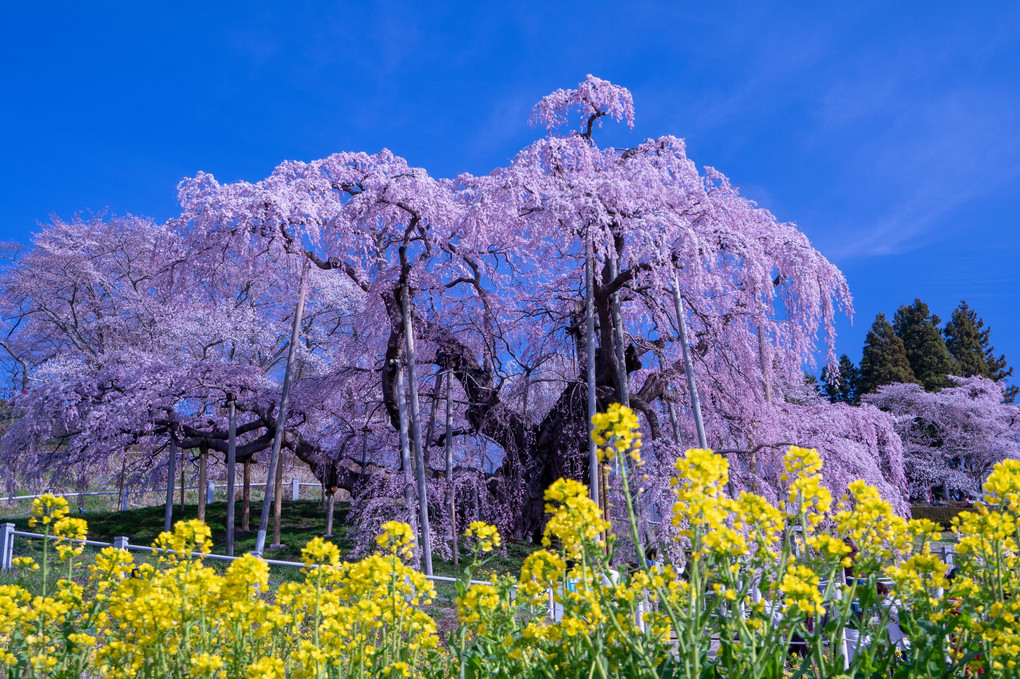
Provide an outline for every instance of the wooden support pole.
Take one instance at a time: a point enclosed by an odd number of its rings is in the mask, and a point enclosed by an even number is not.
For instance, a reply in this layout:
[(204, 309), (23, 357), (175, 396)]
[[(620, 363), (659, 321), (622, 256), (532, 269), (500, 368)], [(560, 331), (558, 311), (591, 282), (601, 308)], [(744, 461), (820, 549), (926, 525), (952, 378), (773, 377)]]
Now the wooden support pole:
[(251, 469), (252, 463), (250, 458), (244, 461), (243, 466), (242, 514), (242, 522), (241, 529), (246, 532), (250, 530), (250, 515), (251, 493)]
[(270, 502), (274, 496), (274, 483), (283, 441), (287, 412), (287, 406), (293, 373), (297, 346), (300, 336), (300, 327), (307, 291), (307, 276), (309, 263), (306, 258), (303, 263), (299, 287), (299, 294), (294, 316), (282, 391), (273, 445), (271, 453), (255, 550), (256, 555), (260, 555), (264, 552), (266, 534), (268, 527)]
[[(601, 495), (603, 499), (602, 508), (603, 516), (604, 520), (608, 523), (610, 519), (609, 482), (610, 467), (607, 463), (599, 466), (600, 471)], [(603, 531), (603, 540), (606, 546), (607, 555), (609, 550), (609, 539), (608, 531)]]
[(226, 519), (226, 552), (228, 556), (234, 556), (235, 508), (236, 500), (235, 495), (236, 473), (236, 403), (233, 394), (228, 394), (228, 444), (227, 467), (227, 496)]
[(326, 494), (326, 529), (323, 537), (328, 538), (333, 537), (334, 508), (335, 504), (335, 491), (323, 488)]
[[(679, 422), (674, 403), (670, 400), (664, 400), (666, 404), (667, 414), (670, 422), (673, 438), (676, 443), (680, 444), (682, 439)], [(662, 350), (657, 350), (655, 353), (660, 369), (665, 373), (668, 369), (668, 365)], [(672, 382), (667, 382), (667, 388), (671, 390), (674, 389)]]
[(278, 549), (282, 547), (281, 538), (282, 505), (283, 499), (283, 462), (282, 453), (277, 465), (274, 485), (273, 520), (273, 533), (271, 545), (272, 549)]
[(126, 474), (127, 448), (124, 448), (122, 456), (122, 468), (120, 473), (118, 498), (119, 500), (119, 510), (124, 511), (128, 509), (128, 501), (126, 493)]
[(403, 493), (408, 516), (407, 521), (417, 535), (417, 521), (414, 492), (414, 483), (408, 431), (407, 412), (404, 389), (403, 367), (400, 362), (396, 360), (396, 388), (398, 407), (398, 416), (401, 462), (404, 480)]
[(430, 526), (429, 522), (427, 489), (419, 402), (411, 303), (408, 286), (405, 282), (402, 293), (405, 349), (407, 369), (411, 432), (413, 438), (419, 514), (419, 522), (421, 546), (425, 575), (433, 575), (432, 562)]
[(597, 457), (597, 448), (592, 437), (593, 429), (592, 419), (597, 412), (597, 405), (594, 328), (594, 258), (590, 238), (586, 244), (587, 252), (585, 272), (586, 295), (585, 304), (586, 379), (587, 383), (587, 408), (589, 432), (589, 483), (591, 499), (598, 505), (603, 494), (600, 487), (599, 464)]
[(432, 397), (432, 402), (430, 406), (430, 416), (426, 432), (423, 441), (423, 448), (425, 467), (429, 467), (431, 443), (435, 432), (435, 428), (438, 416), (438, 407), (445, 373), (441, 371), (436, 374), (436, 379)]
[(453, 478), (453, 439), (452, 416), (452, 373), (448, 372), (446, 381), (445, 416), (445, 478), (447, 486), (449, 519), (454, 566), (459, 566), (459, 558), (458, 533), (456, 507), (456, 496)]
[(169, 443), (167, 470), (166, 496), (164, 518), (164, 531), (169, 532), (172, 528), (174, 496), (174, 488), (176, 457), (176, 445), (172, 438)]
[[(768, 355), (768, 349), (763, 328), (759, 326), (757, 331), (759, 344), (759, 358), (764, 380), (764, 391), (767, 405), (772, 405), (770, 362)], [(751, 472), (755, 491), (760, 492), (760, 474), (758, 462), (757, 452), (751, 453)]]
[(199, 467), (198, 498), (197, 517), (199, 521), (205, 521), (207, 500), (206, 491), (208, 468), (208, 452), (201, 448), (199, 456)]
[(182, 450), (181, 462), (180, 487), (180, 507), (182, 514), (185, 506), (185, 495), (186, 491), (185, 480), (185, 460), (184, 451)]
[(673, 297), (678, 329), (679, 339), (681, 346), (692, 409), (694, 415), (699, 445), (703, 450), (708, 448), (707, 438), (704, 425), (694, 372), (693, 362), (689, 340), (687, 332), (685, 314), (683, 310), (682, 299), (680, 294), (677, 274), (674, 269), (673, 276)]

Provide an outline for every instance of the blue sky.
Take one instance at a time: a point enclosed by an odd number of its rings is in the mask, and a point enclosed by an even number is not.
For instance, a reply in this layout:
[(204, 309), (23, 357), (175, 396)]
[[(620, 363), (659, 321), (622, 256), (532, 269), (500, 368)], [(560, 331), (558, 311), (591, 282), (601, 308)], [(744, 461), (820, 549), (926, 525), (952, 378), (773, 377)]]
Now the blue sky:
[(1020, 3), (735, 3), (633, 2), (424, 3), (420, 2), (165, 3), (24, 3), (6, 6), (0, 34), (0, 129), (0, 200), (8, 207), (0, 221), (0, 239), (24, 241), (48, 216), (103, 209), (167, 218), (174, 215), (177, 181), (204, 169), (222, 180), (259, 180), (283, 159), (314, 159), (339, 150), (391, 150), (438, 176), (485, 172), (507, 161), (538, 133), (526, 126), (530, 107), (549, 91), (575, 85), (589, 72), (633, 90), (637, 127), (604, 129), (600, 141), (627, 144), (668, 133), (685, 137), (695, 162), (720, 168), (748, 195), (803, 230), (846, 274), (855, 297), (856, 323), (841, 323), (838, 349), (859, 361), (862, 340), (874, 316), (920, 296), (944, 319), (963, 298), (991, 325), (995, 346), (1020, 364)]

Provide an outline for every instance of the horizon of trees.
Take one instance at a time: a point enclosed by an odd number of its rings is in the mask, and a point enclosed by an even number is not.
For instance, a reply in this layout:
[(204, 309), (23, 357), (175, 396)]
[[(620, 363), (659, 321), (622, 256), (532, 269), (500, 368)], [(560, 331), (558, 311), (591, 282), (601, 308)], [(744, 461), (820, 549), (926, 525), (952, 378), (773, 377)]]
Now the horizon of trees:
[(962, 300), (944, 326), (920, 298), (898, 307), (891, 324), (883, 313), (878, 313), (866, 337), (859, 367), (845, 354), (841, 354), (837, 370), (826, 367), (816, 388), (831, 402), (853, 406), (872, 405), (892, 415), (903, 446), (904, 461), (912, 499), (924, 501), (978, 496), (981, 476), (996, 462), (1007, 457), (1020, 457), (1020, 409), (1014, 404), (1019, 388), (1006, 382), (1013, 372), (1004, 355), (996, 353), (990, 339), (990, 329), (967, 303)]
[(1020, 387), (1004, 382), (1015, 373), (1003, 354), (997, 354), (990, 338), (990, 329), (965, 300), (961, 301), (943, 328), (938, 328), (942, 321), (920, 298), (911, 303), (900, 305), (891, 324), (883, 312), (878, 313), (865, 339), (860, 362), (856, 363), (845, 353), (840, 355), (837, 370), (824, 366), (819, 379), (819, 389), (830, 401), (858, 405), (863, 394), (874, 393), (880, 386), (897, 383), (921, 384), (927, 392), (937, 392), (952, 385), (951, 377), (982, 377), (1004, 385), (1004, 397), (1007, 403), (1014, 403)]

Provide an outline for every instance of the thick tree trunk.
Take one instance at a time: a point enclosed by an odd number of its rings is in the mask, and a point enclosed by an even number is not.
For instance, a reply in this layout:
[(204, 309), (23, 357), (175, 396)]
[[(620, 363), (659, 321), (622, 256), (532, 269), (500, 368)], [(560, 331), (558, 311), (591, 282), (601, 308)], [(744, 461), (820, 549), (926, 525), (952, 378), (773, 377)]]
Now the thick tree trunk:
[[(590, 481), (590, 421), (586, 383), (568, 383), (559, 398), (539, 424), (533, 424), (502, 402), (491, 373), (482, 366), (469, 348), (442, 326), (426, 323), (426, 335), (438, 345), (436, 364), (451, 371), (466, 393), (468, 404), (464, 414), (468, 424), (478, 433), (500, 446), (505, 453), (501, 465), (486, 480), (487, 489), (497, 503), (506, 504), (514, 520), (510, 537), (521, 540), (540, 540), (545, 519), (544, 491), (557, 477), (567, 477)], [(603, 284), (594, 286), (593, 307), (598, 315), (600, 346), (594, 348), (596, 408), (603, 408), (620, 399), (618, 388), (618, 366), (613, 329), (611, 304), (605, 291), (610, 272), (603, 268)], [(664, 380), (647, 379), (639, 391), (631, 395), (632, 406), (644, 413), (652, 426), (653, 439), (658, 433), (657, 419), (648, 404), (662, 393)], [(642, 367), (633, 348), (628, 348), (625, 357), (626, 373)], [(384, 375), (384, 394), (388, 391)]]
[[(620, 404), (630, 407), (630, 394), (624, 336), (621, 305), (618, 294), (612, 293), (610, 299), (613, 339), (616, 362), (616, 371), (618, 378), (617, 390)], [(618, 272), (618, 260), (611, 256), (608, 262), (610, 280), (614, 280)]]
[[(461, 384), (468, 404), (464, 412), (466, 423), (472, 430), (502, 448), (504, 456), (500, 466), (492, 472), (480, 471), (485, 478), (485, 491), (498, 504), (506, 505), (514, 520), (509, 533), (513, 539), (540, 540), (545, 520), (544, 491), (558, 477), (568, 477), (591, 482), (589, 405), (586, 396), (590, 379), (569, 383), (541, 422), (534, 424), (503, 402), (492, 371), (479, 362), (472, 349), (441, 324), (422, 318), (415, 318), (424, 337), (436, 346), (435, 363)], [(607, 266), (602, 268), (598, 282), (593, 282), (593, 317), (597, 318), (599, 345), (594, 348), (596, 408), (604, 408), (614, 401), (621, 401), (620, 383), (626, 384), (626, 375), (641, 368), (638, 351), (631, 345), (624, 350), (622, 364), (618, 360), (610, 294), (621, 287)], [(399, 365), (405, 344), (404, 316), (401, 301), (402, 282), (382, 296), (391, 324), (382, 376), (383, 400), (393, 426), (399, 431), (407, 425), (401, 425), (400, 405), (402, 393), (398, 388)], [(658, 417), (650, 404), (662, 394), (665, 383), (658, 375), (650, 375), (640, 390), (629, 394), (632, 408), (646, 416), (652, 439), (659, 435)], [(484, 498), (479, 496), (474, 509), (479, 513)]]

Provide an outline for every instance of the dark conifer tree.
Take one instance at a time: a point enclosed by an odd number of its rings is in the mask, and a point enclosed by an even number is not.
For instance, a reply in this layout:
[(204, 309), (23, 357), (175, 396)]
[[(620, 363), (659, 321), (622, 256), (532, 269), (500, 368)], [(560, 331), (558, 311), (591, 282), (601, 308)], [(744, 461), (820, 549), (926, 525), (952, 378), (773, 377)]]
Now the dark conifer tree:
[(874, 392), (879, 386), (894, 383), (920, 383), (913, 372), (907, 356), (903, 341), (896, 334), (893, 327), (888, 321), (883, 313), (878, 313), (865, 341), (860, 369), (859, 394)]
[(919, 299), (915, 299), (914, 304), (901, 306), (895, 314), (893, 325), (896, 334), (903, 342), (908, 360), (914, 375), (927, 391), (938, 391), (950, 385), (948, 375), (959, 373), (959, 367), (950, 354), (939, 328), (940, 319), (931, 313), (927, 305)]
[[(1000, 381), (1012, 375), (1014, 369), (1008, 366), (1004, 355), (996, 356), (994, 348), (990, 343), (990, 330), (964, 300), (958, 305), (944, 329), (945, 340), (948, 350), (959, 366), (959, 373), (963, 376), (981, 376), (996, 381)], [(1006, 391), (1006, 398), (1009, 403), (1014, 401), (1018, 391), (1018, 386), (1009, 386)]]
[(822, 371), (823, 392), (831, 402), (842, 402), (852, 405), (859, 405), (860, 399), (860, 372), (854, 362), (844, 353), (839, 360), (839, 373), (838, 377), (826, 368)]

